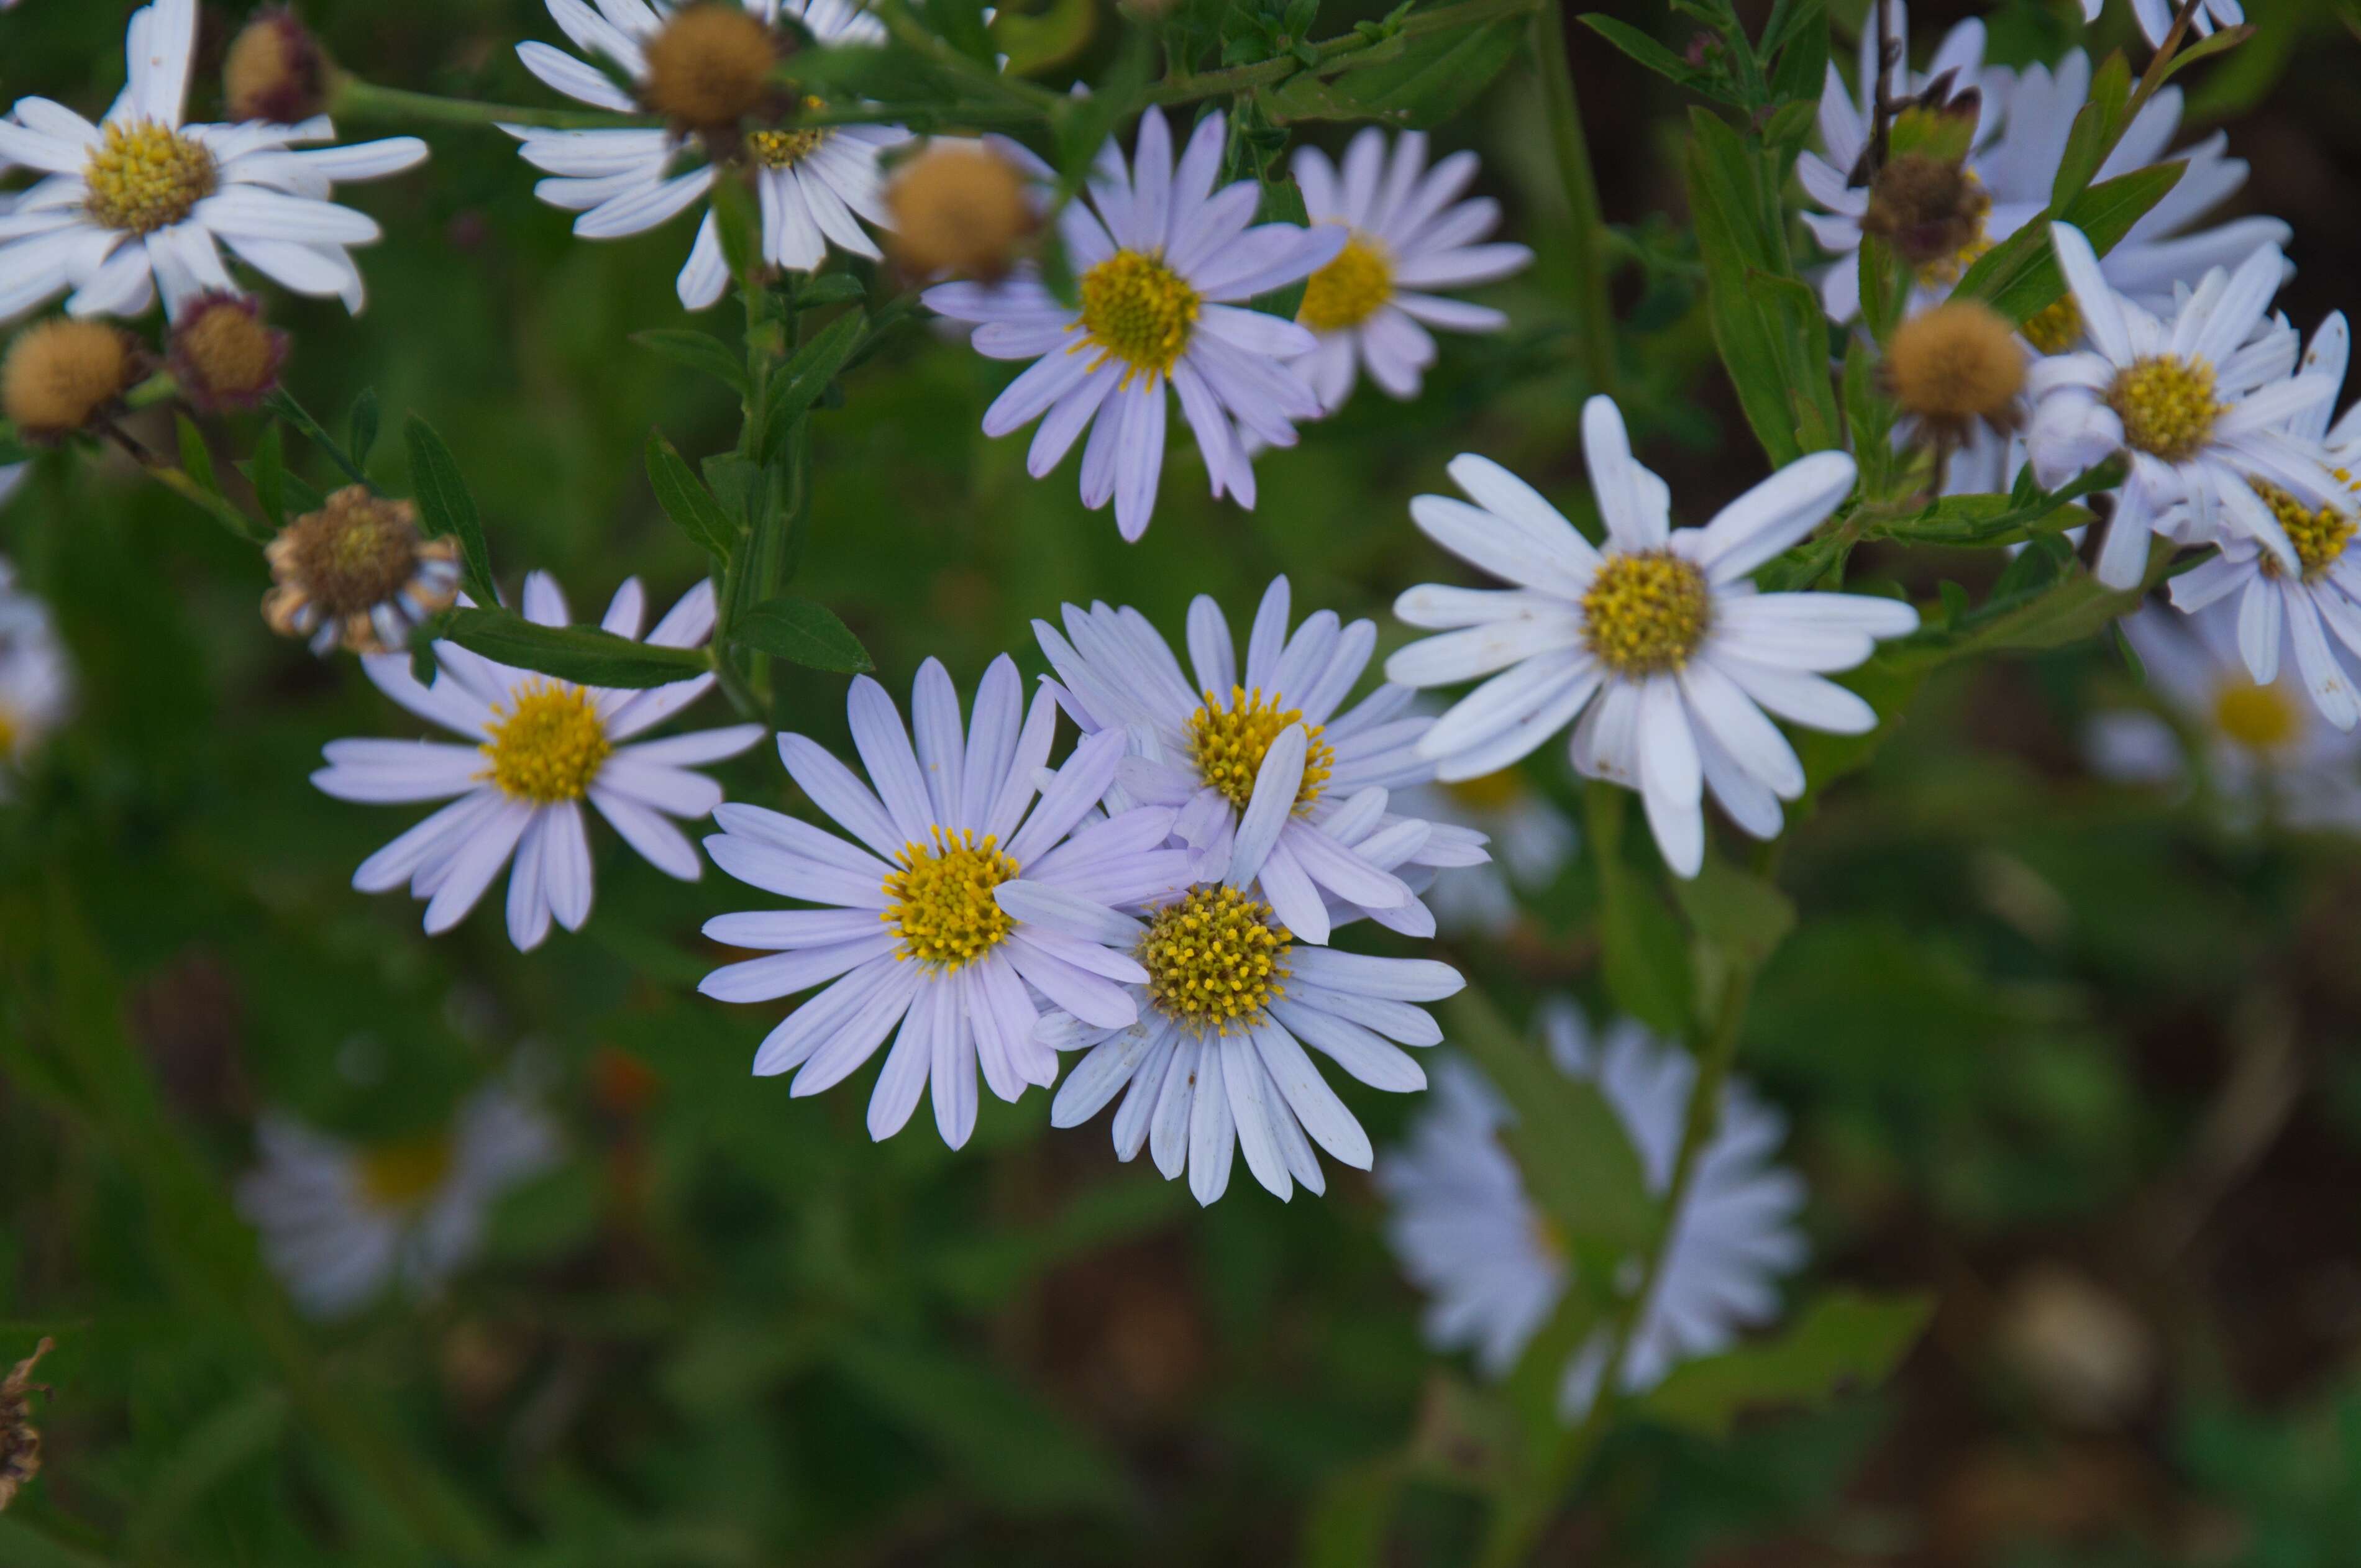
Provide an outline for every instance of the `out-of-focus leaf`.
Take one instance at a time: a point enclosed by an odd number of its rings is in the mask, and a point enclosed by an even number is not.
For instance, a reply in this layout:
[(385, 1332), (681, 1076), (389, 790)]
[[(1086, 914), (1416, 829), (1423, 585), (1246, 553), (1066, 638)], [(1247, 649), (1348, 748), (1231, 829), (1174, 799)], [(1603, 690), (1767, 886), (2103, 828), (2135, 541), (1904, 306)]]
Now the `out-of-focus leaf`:
[(2069, 204), (2086, 188), (2123, 132), (2132, 80), (2125, 56), (2120, 50), (2111, 53), (2094, 73), (2088, 97), (2073, 122), (2053, 181), (2050, 198), (2053, 210)]
[(1773, 884), (1709, 852), (1697, 877), (1675, 883), (1675, 895), (1700, 937), (1731, 955), (1757, 965), (1766, 959), (1795, 927), (1796, 915), (1793, 900)]
[[(1981, 298), (2009, 320), (2021, 323), (2059, 300), (2066, 292), (2065, 280), (2048, 240), (2048, 219), (2036, 219), (1972, 264), (1952, 292), (1955, 299)], [(2087, 188), (2076, 197), (2062, 219), (2081, 229), (2097, 255), (2104, 257), (2130, 228), (2175, 187), (2187, 165), (2179, 161), (2152, 165)]]
[(1765, 36), (1764, 49), (1779, 49), (1770, 83), (1773, 101), (1783, 104), (1806, 104), (1816, 108), (1826, 77), (1829, 50), (1829, 29), (1823, 0), (1802, 0), (1783, 16), (1777, 37)]
[(739, 526), (689, 468), (672, 444), (658, 430), (651, 430), (645, 455), (647, 472), (660, 507), (682, 530), (724, 565), (732, 558), (741, 539)]
[(953, 1244), (935, 1253), (930, 1275), (946, 1294), (966, 1307), (981, 1309), (997, 1305), (1065, 1258), (1147, 1231), (1187, 1212), (1185, 1189), (1176, 1183), (1142, 1179), (1113, 1181), (1081, 1192), (1050, 1219)]
[(412, 412), (405, 424), (405, 436), (411, 462), (412, 488), (427, 533), (448, 534), (457, 539), (462, 553), (463, 584), (478, 607), (491, 607), (499, 602), (486, 541), (474, 499), (448, 448), (435, 431), (423, 418)]
[(136, 1560), (150, 1554), (167, 1542), (189, 1511), (237, 1469), (258, 1458), (278, 1442), (287, 1424), (289, 1409), (285, 1394), (275, 1387), (262, 1387), (210, 1415), (180, 1439), (168, 1458), (144, 1482), (124, 1533), (127, 1554)]
[(923, 19), (933, 31), (971, 60), (985, 65), (993, 65), (996, 50), (985, 23), (984, 7), (979, 0), (921, 0), (920, 9)]
[(198, 506), (238, 537), (253, 543), (265, 543), (270, 536), (269, 531), (223, 495), (208, 447), (201, 432), (185, 414), (176, 418), (181, 478), (167, 471), (160, 477), (187, 499)]
[(264, 406), (286, 421), (340, 468), (353, 483), (368, 485), (366, 476), (357, 463), (285, 388), (281, 387), (269, 394)]
[(1001, 6), (989, 26), (994, 42), (1007, 57), (1006, 69), (1011, 75), (1024, 76), (1045, 71), (1077, 56), (1089, 45), (1096, 30), (1100, 8), (1090, 0), (1054, 0), (1038, 15), (1027, 15), (1013, 6)]
[(286, 526), (287, 477), (284, 460), (284, 427), (275, 420), (270, 420), (257, 441), (251, 461), (240, 466), (254, 488), (263, 513), (274, 529)]
[(2241, 24), (2221, 29), (2203, 38), (2185, 43), (2168, 63), (2159, 82), (2167, 81), (2198, 60), (2222, 54), (2243, 44), (2255, 36), (2257, 30), (2253, 24)]
[(1646, 32), (1609, 16), (1590, 12), (1576, 18), (1595, 31), (1636, 63), (1687, 89), (1726, 104), (1737, 104), (1741, 100), (1730, 91), (1719, 74), (1693, 66)]
[(1629, 793), (1596, 780), (1585, 785), (1586, 817), (1592, 850), (1588, 858), (1599, 883), (1602, 967), (1609, 989), (1620, 1008), (1666, 1036), (1686, 1037), (1692, 1023), (1695, 992), (1687, 959), (1687, 938), (1671, 912), (1651, 889), (1638, 883), (1621, 859), (1620, 847)]
[(793, 596), (780, 596), (755, 607), (735, 622), (730, 633), (739, 643), (808, 668), (844, 674), (862, 673), (875, 668), (873, 661), (858, 639), (832, 611), (816, 602)]
[(756, 458), (766, 462), (790, 424), (818, 400), (829, 384), (860, 344), (867, 328), (867, 319), (858, 311), (847, 311), (805, 343), (769, 384), (761, 415)]
[(799, 312), (860, 302), (866, 299), (867, 291), (860, 278), (851, 272), (829, 272), (810, 279), (796, 287), (794, 298), (795, 309)]
[(629, 340), (662, 356), (724, 382), (743, 396), (751, 388), (744, 362), (721, 341), (708, 333), (688, 329), (649, 329), (629, 334)]
[(375, 388), (363, 388), (355, 400), (347, 420), (349, 450), (355, 462), (365, 468), (375, 445), (380, 421), (380, 404)]
[(1319, 1488), (1305, 1514), (1299, 1563), (1301, 1568), (1381, 1568), (1387, 1561), (1386, 1547), (1403, 1481), (1400, 1463), (1390, 1456), (1338, 1470)]
[(1837, 1289), (1818, 1298), (1784, 1331), (1768, 1339), (1680, 1365), (1639, 1404), (1638, 1410), (1653, 1420), (1719, 1440), (1745, 1410), (1766, 1405), (1823, 1406), (1847, 1386), (1871, 1387), (1883, 1382), (1920, 1334), (1932, 1312), (1932, 1300), (1922, 1296), (1876, 1297)]
[(638, 689), (670, 684), (708, 673), (709, 665), (702, 650), (670, 648), (633, 641), (598, 630), (578, 627), (544, 627), (503, 609), (463, 609), (454, 611), (447, 637), (461, 646), (503, 663), (587, 685)]
[[(1343, 59), (1350, 68), (1323, 81), (1310, 71), (1299, 74), (1260, 99), (1275, 123), (1323, 119), (1367, 119), (1399, 126), (1426, 129), (1456, 117), (1478, 98), (1520, 49), (1527, 24), (1520, 18), (1502, 18), (1476, 27), (1404, 38)], [(1379, 63), (1373, 59), (1381, 49), (1392, 55)]]

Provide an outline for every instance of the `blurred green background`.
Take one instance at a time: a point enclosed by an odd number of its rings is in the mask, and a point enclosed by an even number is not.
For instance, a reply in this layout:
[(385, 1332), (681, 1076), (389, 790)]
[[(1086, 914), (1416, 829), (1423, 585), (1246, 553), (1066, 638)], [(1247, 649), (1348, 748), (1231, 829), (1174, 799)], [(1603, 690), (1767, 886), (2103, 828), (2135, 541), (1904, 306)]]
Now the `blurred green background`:
[[(55, 455), (0, 519), (0, 547), (54, 604), (82, 674), (82, 709), (0, 828), (0, 1365), (50, 1333), (44, 1475), (0, 1520), (0, 1565), (445, 1563), (487, 1542), (493, 1561), (539, 1564), (1458, 1563), (1473, 1540), (1483, 1442), (1449, 1416), (1465, 1366), (1424, 1353), (1366, 1179), (1331, 1166), (1332, 1193), (1283, 1206), (1243, 1180), (1213, 1211), (1111, 1153), (1104, 1122), (1053, 1134), (1043, 1097), (986, 1104), (971, 1147), (948, 1154), (926, 1123), (881, 1146), (862, 1127), (866, 1081), (807, 1101), (745, 1070), (774, 1011), (702, 1001), (703, 918), (769, 902), (719, 876), (676, 885), (595, 830), (598, 901), (588, 930), (520, 958), (490, 899), (454, 935), (428, 942), (412, 900), (351, 892), (350, 869), (421, 813), (333, 803), (306, 783), (326, 740), (420, 732), (344, 658), (318, 663), (261, 626), (259, 556), (115, 458)], [(2079, 737), (2093, 707), (2136, 698), (2112, 644), (1945, 674), (1860, 776), (1794, 829), (1784, 878), (1806, 920), (1764, 976), (1741, 1067), (1790, 1113), (1819, 1280), (1931, 1293), (1934, 1325), (1892, 1385), (1749, 1421), (1725, 1444), (1637, 1427), (1614, 1437), (1546, 1560), (1600, 1563), (2322, 1564), (2361, 1561), (2361, 969), (2353, 960), (2361, 860), (2348, 840), (2228, 835), (2194, 806), (2092, 779)], [(1133, 603), (1172, 633), (1199, 591), (1242, 619), (1275, 572), (1311, 607), (1379, 616), (1399, 588), (1454, 571), (1409, 528), (1404, 504), (1469, 448), (1509, 463), (1582, 516), (1562, 228), (1532, 77), (1521, 62), (1439, 146), (1474, 145), (1536, 268), (1489, 294), (1519, 324), (1499, 340), (1452, 340), (1415, 406), (1361, 390), (1342, 416), (1261, 462), (1258, 511), (1213, 506), (1192, 450), (1175, 444), (1155, 526), (1137, 547), (1075, 500), (1072, 464), (1038, 484), (976, 422), (1008, 371), (918, 327), (848, 379), (846, 407), (817, 418), (813, 529), (798, 589), (840, 611), (900, 696), (928, 653), (967, 687), (1000, 651), (1039, 673), (1027, 622), (1070, 599)], [(339, 411), (367, 387), (443, 432), (476, 490), (503, 580), (547, 567), (588, 620), (628, 572), (667, 605), (704, 562), (654, 506), (640, 460), (652, 424), (695, 458), (735, 439), (730, 394), (626, 340), (673, 324), (686, 225), (616, 244), (576, 242), (500, 135), (434, 129), (424, 169), (340, 196), (381, 219), (366, 314), (270, 294), (305, 402)], [(568, 1157), (500, 1206), (482, 1256), (441, 1299), (300, 1329), (262, 1276), (226, 1197), (264, 1107), (364, 1142), (426, 1131), (522, 1050), (547, 1071)], [(1655, 260), (1618, 276), (1634, 433), (1693, 521), (1761, 476), (1712, 358), (1677, 241), (1679, 101), (1577, 28), (1572, 43), (1608, 211)], [(2361, 51), (2323, 0), (2254, 0), (2257, 41), (2193, 75), (2196, 113), (2257, 166), (2243, 205), (2294, 223), (2292, 316), (2307, 327), (2355, 274), (2361, 100), (2338, 90)], [(346, 67), (388, 85), (542, 104), (511, 45), (560, 35), (530, 0), (324, 0), (302, 9)], [(0, 19), (0, 98), (38, 92), (95, 115), (117, 89), (124, 4), (28, 0)], [(1506, 938), (1448, 954), (1512, 1017), (1566, 990), (1604, 1009), (1580, 859)], [(2052, 56), (2072, 35), (2066, 8), (2014, 3), (1991, 16), (1998, 60)], [(839, 742), (845, 682), (784, 677), (778, 722)], [(765, 747), (719, 771), (732, 799), (791, 804)], [(1416, 1105), (1341, 1083), (1383, 1147)], [(211, 6), (195, 112), (208, 115), (234, 6)], [(1989, 578), (1989, 559), (1912, 560), (1906, 581)], [(1554, 746), (1527, 766), (1533, 786), (1574, 803)], [(1070, 72), (1094, 70), (1124, 23), (1110, 10)], [(1661, 7), (1619, 2), (1614, 13), (1680, 43)], [(385, 441), (372, 472), (406, 494), (401, 442)], [(1393, 1508), (1382, 1557), (1360, 1538)]]

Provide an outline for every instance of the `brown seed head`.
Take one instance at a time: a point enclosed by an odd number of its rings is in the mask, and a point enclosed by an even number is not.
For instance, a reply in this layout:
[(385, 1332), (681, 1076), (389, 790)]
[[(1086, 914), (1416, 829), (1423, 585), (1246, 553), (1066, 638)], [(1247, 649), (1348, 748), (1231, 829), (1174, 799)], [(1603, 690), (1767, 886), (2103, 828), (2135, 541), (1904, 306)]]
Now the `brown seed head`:
[(317, 41), (288, 7), (279, 6), (258, 11), (230, 43), (224, 64), (225, 94), (230, 119), (291, 125), (324, 112), (330, 64)]
[(1940, 304), (1906, 319), (1894, 331), (1883, 367), (1887, 388), (1902, 409), (1925, 420), (1957, 424), (1980, 419), (1999, 423), (2008, 422), (2026, 379), (2026, 356), (2006, 319), (1978, 301), (1957, 301)]
[(423, 564), (456, 558), (451, 541), (421, 539), (413, 503), (378, 497), (357, 484), (334, 492), (321, 509), (295, 519), (264, 549), (276, 581), (262, 605), (266, 621), (283, 636), (308, 636), (333, 620), (344, 643), (361, 652), (388, 652), (372, 623), (371, 610), (403, 598), (423, 616), (448, 605), (456, 590), (419, 581)]
[(914, 275), (931, 276), (946, 273), (993, 280), (1005, 274), (1037, 227), (1037, 215), (1027, 195), (1023, 173), (1005, 157), (980, 145), (939, 141), (901, 167), (887, 190), (886, 200), (893, 220), (887, 244), (896, 261)]
[(33, 1479), (39, 1472), (41, 1436), (30, 1420), (29, 1396), (33, 1391), (47, 1392), (45, 1387), (30, 1383), (31, 1374), (38, 1362), (54, 1348), (54, 1341), (45, 1337), (37, 1344), (31, 1356), (17, 1364), (5, 1380), (0, 1380), (0, 1510), (5, 1510), (21, 1486)]
[(258, 302), (251, 297), (214, 291), (189, 302), (174, 324), (169, 343), (169, 366), (185, 396), (203, 412), (255, 409), (276, 389), (289, 346), (287, 334), (269, 328), (261, 319)]
[(709, 0), (680, 9), (644, 47), (647, 71), (640, 93), (650, 111), (697, 129), (732, 129), (767, 96), (767, 75), (778, 59), (777, 41), (764, 26), (734, 0)]
[(138, 376), (140, 356), (136, 342), (126, 334), (104, 323), (60, 318), (38, 323), (17, 334), (0, 367), (0, 409), (23, 435), (38, 441), (54, 441), (82, 428), (118, 400)]
[(1913, 269), (1951, 261), (1982, 242), (1984, 219), (1991, 204), (1989, 194), (1963, 165), (1914, 153), (1895, 158), (1878, 172), (1872, 185), (1868, 210), (1861, 224), (1863, 230), (1883, 239)]

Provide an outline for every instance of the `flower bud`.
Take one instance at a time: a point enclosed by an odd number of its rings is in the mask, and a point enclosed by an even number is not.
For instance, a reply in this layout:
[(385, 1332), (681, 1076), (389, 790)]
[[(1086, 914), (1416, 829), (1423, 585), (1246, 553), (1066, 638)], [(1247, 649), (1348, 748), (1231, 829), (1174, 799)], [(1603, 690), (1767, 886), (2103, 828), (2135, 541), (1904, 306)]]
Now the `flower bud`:
[(641, 85), (642, 101), (650, 111), (687, 126), (702, 130), (735, 130), (740, 121), (762, 104), (769, 92), (768, 75), (780, 56), (777, 42), (770, 30), (736, 0), (700, 0), (678, 9), (643, 46), (647, 70)]
[(230, 119), (292, 125), (324, 112), (330, 75), (328, 59), (314, 38), (288, 7), (277, 6), (258, 11), (230, 43), (224, 64), (225, 94)]
[(926, 277), (950, 274), (993, 280), (1005, 274), (1038, 227), (1038, 216), (1027, 192), (1024, 172), (1004, 156), (980, 144), (940, 140), (904, 164), (895, 173), (884, 197), (893, 219), (886, 243), (895, 260), (911, 274)]
[(216, 291), (186, 302), (170, 334), (168, 364), (184, 396), (202, 412), (256, 409), (277, 387), (288, 350), (288, 335), (263, 323), (257, 299)]
[(51, 443), (80, 430), (115, 405), (139, 376), (141, 356), (136, 339), (104, 323), (60, 318), (39, 323), (18, 333), (0, 367), (0, 408), (23, 438)]
[(1903, 411), (1925, 419), (1955, 422), (1975, 420), (2005, 421), (2026, 381), (2026, 355), (2007, 320), (1981, 302), (1961, 300), (1940, 304), (1906, 319), (1894, 331), (1884, 363), (1886, 384)]

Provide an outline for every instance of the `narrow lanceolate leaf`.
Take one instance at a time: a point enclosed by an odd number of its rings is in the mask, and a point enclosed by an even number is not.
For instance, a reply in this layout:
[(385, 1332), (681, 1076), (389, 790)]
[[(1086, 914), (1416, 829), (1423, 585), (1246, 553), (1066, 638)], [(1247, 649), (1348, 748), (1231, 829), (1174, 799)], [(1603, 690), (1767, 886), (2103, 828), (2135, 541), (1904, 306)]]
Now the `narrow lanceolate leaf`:
[(242, 467), (252, 484), (264, 514), (274, 529), (283, 527), (286, 521), (287, 479), (284, 459), (284, 426), (271, 420), (257, 442), (253, 459)]
[(766, 463), (794, 420), (802, 416), (818, 399), (861, 343), (867, 328), (867, 320), (859, 311), (848, 311), (806, 342), (771, 381), (762, 412), (757, 458)]
[(1919, 1336), (1932, 1312), (1933, 1301), (1923, 1296), (1882, 1297), (1836, 1289), (1816, 1299), (1784, 1331), (1772, 1337), (1680, 1365), (1640, 1404), (1641, 1412), (1656, 1420), (1717, 1439), (1726, 1436), (1736, 1419), (1747, 1409), (1768, 1405), (1823, 1406), (1847, 1387), (1872, 1388), (1885, 1380)]
[[(2032, 220), (1971, 266), (1954, 289), (1953, 299), (1982, 299), (2009, 320), (2022, 323), (2056, 302), (2066, 294), (2065, 280), (2048, 240), (2048, 218)], [(2074, 199), (2061, 218), (2082, 232), (2097, 254), (2103, 257), (2177, 184), (2187, 165), (2178, 161), (2154, 165), (2089, 187)]]
[(500, 663), (583, 685), (635, 689), (666, 685), (707, 674), (710, 666), (703, 650), (660, 647), (634, 641), (595, 629), (543, 627), (504, 609), (464, 609), (454, 611), (445, 636), (464, 648)]
[(863, 673), (875, 667), (860, 641), (832, 611), (815, 602), (790, 595), (769, 599), (744, 614), (731, 629), (731, 636), (743, 646), (811, 669), (847, 674)]
[(353, 458), (283, 387), (269, 394), (264, 406), (286, 421), (340, 468), (353, 483), (367, 485), (366, 476)]
[(463, 554), (463, 585), (479, 607), (499, 603), (486, 541), (474, 500), (447, 446), (431, 426), (413, 412), (406, 422), (405, 436), (412, 466), (412, 481), (423, 528), (431, 534), (448, 534), (457, 539)]
[(652, 430), (646, 448), (646, 466), (653, 488), (662, 510), (681, 528), (719, 560), (726, 564), (733, 555), (741, 540), (740, 527), (688, 467), (684, 459), (660, 431)]
[(185, 414), (176, 419), (181, 467), (177, 474), (168, 470), (161, 477), (166, 484), (205, 510), (236, 536), (254, 543), (267, 542), (271, 532), (223, 494), (209, 449), (201, 432)]
[(751, 387), (743, 360), (719, 339), (704, 332), (686, 329), (653, 329), (630, 334), (630, 341), (664, 357), (719, 379), (744, 397)]
[(349, 450), (355, 462), (365, 468), (375, 444), (380, 421), (380, 405), (375, 388), (365, 388), (357, 399), (348, 417)]
[(1469, 28), (1392, 40), (1345, 59), (1346, 69), (1326, 80), (1306, 71), (1259, 99), (1275, 122), (1328, 119), (1372, 119), (1391, 125), (1424, 129), (1456, 117), (1479, 97), (1521, 48), (1527, 25), (1522, 18), (1506, 17)]
[(1724, 103), (1735, 104), (1740, 101), (1729, 89), (1722, 75), (1693, 66), (1651, 35), (1614, 17), (1591, 12), (1577, 18), (1639, 65), (1686, 88)]
[(2070, 204), (2088, 185), (2122, 134), (2125, 122), (2132, 79), (2125, 56), (2118, 50), (2108, 57), (2094, 74), (2087, 100), (2073, 122), (2053, 181), (2050, 201), (2053, 209)]

